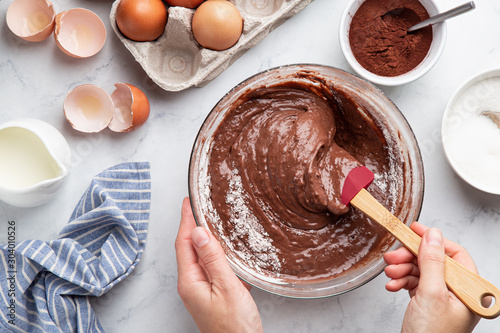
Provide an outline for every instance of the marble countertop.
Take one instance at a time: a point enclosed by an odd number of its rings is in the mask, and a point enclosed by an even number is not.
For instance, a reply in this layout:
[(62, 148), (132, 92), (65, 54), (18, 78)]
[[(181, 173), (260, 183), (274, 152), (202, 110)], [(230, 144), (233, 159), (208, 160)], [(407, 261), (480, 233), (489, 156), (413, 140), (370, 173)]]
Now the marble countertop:
[[(176, 287), (177, 277), (174, 243), (178, 227), (182, 198), (187, 195), (187, 174), (191, 148), (198, 130), (209, 111), (222, 96), (236, 84), (259, 71), (280, 65), (296, 63), (315, 63), (329, 65), (352, 71), (342, 54), (338, 41), (338, 29), (340, 18), (347, 1), (315, 0), (303, 10), (273, 31), (262, 41), (242, 56), (218, 77), (202, 88), (192, 88), (179, 92), (166, 92), (154, 84), (112, 31), (108, 17), (112, 2), (87, 0), (53, 0), (58, 12), (80, 6), (97, 12), (106, 25), (108, 38), (102, 51), (89, 59), (73, 59), (60, 52), (52, 38), (40, 43), (24, 42), (12, 34), (3, 18), (0, 24), (0, 122), (25, 117), (38, 118), (48, 122), (60, 130), (68, 141), (73, 153), (73, 169), (66, 184), (54, 200), (38, 208), (16, 208), (0, 202), (0, 242), (5, 237), (7, 220), (15, 220), (18, 227), (17, 239), (54, 239), (67, 222), (74, 207), (94, 175), (106, 168), (124, 161), (150, 161), (152, 168), (152, 200), (148, 242), (142, 261), (129, 277), (106, 294), (92, 303), (106, 332), (197, 332), (195, 324), (179, 298)], [(469, 78), (485, 70), (500, 66), (500, 29), (493, 28), (500, 17), (500, 2), (492, 0), (478, 1), (476, 10), (449, 21), (446, 47), (439, 61), (429, 73), (413, 83), (391, 88), (381, 88), (398, 106), (411, 125), (421, 148), (425, 167), (425, 193), (420, 222), (442, 229), (445, 236), (467, 248), (475, 260), (482, 276), (500, 287), (500, 256), (500, 243), (495, 235), (500, 235), (500, 196), (483, 193), (463, 182), (450, 168), (444, 156), (440, 135), (441, 118), (445, 107), (453, 92)], [(341, 296), (312, 300), (287, 299), (253, 289), (252, 293), (259, 308), (266, 332), (398, 332), (409, 299), (406, 292), (390, 293), (383, 288), (388, 279), (382, 274), (368, 284)], [(78, 85), (91, 82), (112, 93), (115, 82), (126, 82), (136, 85), (145, 91), (151, 102), (151, 116), (145, 125), (135, 132), (119, 134), (106, 130), (97, 134), (85, 134), (74, 131), (64, 118), (62, 107), (67, 91)], [(481, 321), (475, 332), (492, 332), (500, 330), (499, 319)], [(456, 0), (438, 0), (441, 9), (447, 9), (464, 2)], [(4, 18), (10, 0), (0, 1), (0, 15)]]

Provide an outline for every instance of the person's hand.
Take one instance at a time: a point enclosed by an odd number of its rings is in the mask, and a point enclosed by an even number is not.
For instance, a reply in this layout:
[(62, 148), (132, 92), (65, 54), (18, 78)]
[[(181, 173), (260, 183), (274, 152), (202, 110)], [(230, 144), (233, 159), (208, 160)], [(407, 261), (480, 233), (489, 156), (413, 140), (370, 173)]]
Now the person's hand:
[(385, 286), (388, 291), (394, 292), (404, 289), (408, 290), (411, 298), (403, 320), (402, 332), (423, 332), (427, 333), (438, 332), (451, 332), (455, 333), (471, 332), (479, 321), (479, 317), (472, 313), (447, 287), (444, 279), (445, 253), (453, 259), (477, 274), (477, 269), (472, 259), (464, 248), (448, 240), (444, 239), (440, 230), (434, 228), (430, 229), (415, 221), (411, 226), (412, 230), (423, 238), (418, 253), (418, 260), (407, 248), (400, 248), (384, 255), (384, 260), (388, 265), (385, 270), (385, 274), (391, 279)]
[(192, 212), (189, 199), (185, 198), (182, 205), (181, 220), (179, 229), (175, 244), (178, 270), (178, 292), (186, 307), (194, 319), (201, 332), (263, 332), (262, 325), (258, 309), (249, 291), (249, 287), (237, 278), (227, 262), (223, 250), (218, 242), (209, 231), (201, 227), (197, 227)]

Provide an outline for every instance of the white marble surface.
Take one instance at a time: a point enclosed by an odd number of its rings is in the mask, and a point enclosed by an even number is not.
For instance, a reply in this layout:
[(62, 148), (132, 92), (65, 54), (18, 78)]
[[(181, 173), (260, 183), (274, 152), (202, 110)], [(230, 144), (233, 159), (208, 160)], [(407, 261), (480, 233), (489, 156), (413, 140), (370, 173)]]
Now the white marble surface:
[[(150, 161), (152, 166), (152, 202), (148, 244), (141, 263), (128, 278), (94, 303), (99, 319), (107, 332), (196, 332), (197, 328), (178, 296), (176, 289), (177, 276), (174, 243), (180, 217), (180, 203), (187, 194), (187, 174), (190, 151), (199, 127), (214, 104), (233, 86), (254, 73), (278, 65), (294, 63), (316, 63), (330, 65), (351, 71), (339, 48), (337, 34), (340, 17), (347, 0), (316, 0), (302, 11), (275, 30), (207, 86), (174, 93), (165, 92), (151, 81), (111, 30), (108, 17), (112, 1), (82, 0), (54, 0), (57, 11), (78, 7), (88, 8), (98, 13), (107, 26), (108, 39), (102, 51), (92, 58), (77, 60), (64, 55), (56, 46), (52, 38), (36, 44), (21, 41), (10, 32), (4, 18), (10, 0), (1, 0), (0, 9), (0, 122), (25, 116), (39, 118), (57, 127), (67, 139), (73, 151), (73, 171), (63, 189), (54, 200), (39, 208), (23, 209), (0, 203), (0, 243), (5, 237), (7, 220), (12, 219), (18, 223), (18, 241), (35, 238), (49, 240), (55, 238), (68, 219), (74, 206), (94, 175), (106, 168), (123, 161)], [(496, 0), (481, 0), (474, 11), (449, 21), (446, 47), (438, 63), (429, 73), (414, 83), (399, 87), (382, 89), (396, 104), (407, 118), (414, 131), (422, 150), (425, 169), (425, 196), (420, 222), (441, 228), (446, 236), (467, 248), (474, 258), (482, 275), (500, 287), (500, 243), (496, 237), (500, 232), (500, 196), (486, 194), (472, 188), (456, 176), (446, 162), (441, 145), (440, 130), (442, 113), (453, 92), (468, 78), (484, 70), (500, 66), (500, 3)], [(408, 300), (407, 292), (392, 294), (383, 289), (387, 279), (383, 274), (366, 285), (341, 296), (315, 300), (295, 300), (273, 296), (258, 290), (251, 291), (260, 310), (265, 332), (398, 332)], [(143, 89), (151, 100), (152, 115), (145, 126), (135, 132), (120, 135), (106, 130), (101, 133), (89, 135), (74, 131), (63, 117), (62, 106), (66, 94), (71, 88), (84, 83), (95, 83), (111, 93), (115, 82), (132, 83)], [(475, 332), (500, 332), (500, 324), (498, 320), (481, 320)], [(460, 0), (437, 0), (441, 8), (446, 9), (464, 2)]]

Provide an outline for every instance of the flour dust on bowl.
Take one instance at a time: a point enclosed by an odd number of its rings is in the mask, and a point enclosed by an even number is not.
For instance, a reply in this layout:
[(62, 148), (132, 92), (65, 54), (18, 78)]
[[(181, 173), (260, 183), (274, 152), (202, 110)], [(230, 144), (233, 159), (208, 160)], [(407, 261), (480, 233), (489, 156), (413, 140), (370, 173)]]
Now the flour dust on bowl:
[(423, 192), (423, 168), (419, 149), (411, 129), (398, 108), (373, 85), (351, 74), (332, 67), (301, 64), (275, 68), (255, 75), (233, 88), (214, 107), (200, 129), (192, 151), (189, 172), (189, 192), (195, 218), (198, 224), (211, 230), (223, 247), (230, 265), (239, 277), (254, 286), (274, 294), (297, 298), (315, 298), (341, 294), (368, 282), (383, 271), (383, 253), (398, 246), (393, 237), (362, 213), (340, 203), (340, 189), (347, 171), (362, 163), (375, 174), (375, 180), (369, 188), (370, 192), (396, 216), (407, 224), (417, 219), (421, 208)]
[(454, 94), (445, 108), (442, 123), (442, 138), (444, 150), (448, 161), (455, 172), (466, 182), (478, 189), (490, 193), (500, 195), (500, 75), (500, 69), (495, 69), (478, 74), (463, 84)]

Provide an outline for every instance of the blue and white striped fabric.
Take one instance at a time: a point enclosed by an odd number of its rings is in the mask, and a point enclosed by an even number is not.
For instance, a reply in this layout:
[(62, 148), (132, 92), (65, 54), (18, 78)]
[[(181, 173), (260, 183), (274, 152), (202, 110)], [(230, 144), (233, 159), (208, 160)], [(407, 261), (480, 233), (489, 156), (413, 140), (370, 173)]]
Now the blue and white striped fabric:
[(138, 263), (145, 248), (149, 217), (151, 186), (149, 163), (122, 163), (102, 172), (93, 179), (90, 186), (77, 205), (68, 223), (61, 232), (57, 240), (47, 242), (36, 240), (20, 242), (13, 248), (12, 244), (0, 245), (0, 332), (104, 332), (90, 305), (88, 296), (101, 296), (131, 273)]

